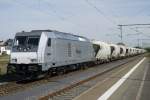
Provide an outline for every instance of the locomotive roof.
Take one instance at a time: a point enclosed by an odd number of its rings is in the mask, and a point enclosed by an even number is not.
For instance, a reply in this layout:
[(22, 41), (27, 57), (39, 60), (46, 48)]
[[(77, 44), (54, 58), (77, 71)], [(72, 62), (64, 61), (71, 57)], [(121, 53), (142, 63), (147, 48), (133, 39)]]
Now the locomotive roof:
[(16, 36), (39, 36), (43, 33), (40, 31), (35, 31), (27, 32), (24, 31), (16, 33)]
[(16, 36), (39, 36), (43, 33), (41, 32), (53, 32), (56, 38), (66, 39), (71, 40), (84, 41), (88, 41), (90, 40), (85, 37), (72, 34), (63, 32), (56, 31), (54, 30), (33, 30), (30, 32), (24, 32), (24, 31), (16, 33)]
[(57, 31), (53, 31), (55, 34), (56, 38), (68, 39), (71, 40), (84, 41), (91, 41), (85, 37), (72, 34), (68, 33), (61, 32)]

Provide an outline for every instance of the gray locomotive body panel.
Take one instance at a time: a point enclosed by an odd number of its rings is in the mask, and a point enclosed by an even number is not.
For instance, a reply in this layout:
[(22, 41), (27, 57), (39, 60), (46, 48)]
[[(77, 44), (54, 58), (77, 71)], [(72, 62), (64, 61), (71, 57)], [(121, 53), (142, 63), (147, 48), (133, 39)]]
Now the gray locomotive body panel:
[(47, 70), (52, 67), (56, 67), (68, 65), (80, 63), (87, 62), (95, 60), (93, 46), (92, 48), (92, 43), (87, 40), (87, 39), (82, 37), (76, 36), (69, 34), (60, 33), (56, 32), (57, 33), (53, 32), (49, 33), (50, 32), (46, 32), (47, 38), (51, 39), (51, 46), (49, 47), (46, 46), (45, 50), (43, 66), (43, 70)]
[(23, 46), (15, 46), (13, 47), (14, 51), (12, 51), (11, 55), (10, 64), (19, 65), (25, 65), (29, 67), (31, 67), (27, 65), (36, 64), (42, 67), (40, 68), (42, 71), (46, 71), (53, 67), (57, 67), (75, 64), (80, 63), (88, 62), (96, 60), (95, 59), (94, 54), (94, 50), (92, 44), (87, 38), (71, 34), (55, 31), (44, 31), (40, 30), (42, 31), (37, 31), (25, 32), (17, 33), (15, 39), (16, 43), (18, 44), (24, 41), (17, 39), (20, 38), (27, 38), (26, 41), (28, 42), (27, 40), (32, 37), (38, 36), (39, 40), (38, 44), (36, 46), (36, 50), (33, 51), (32, 49), (33, 45), (29, 48), (27, 43)]

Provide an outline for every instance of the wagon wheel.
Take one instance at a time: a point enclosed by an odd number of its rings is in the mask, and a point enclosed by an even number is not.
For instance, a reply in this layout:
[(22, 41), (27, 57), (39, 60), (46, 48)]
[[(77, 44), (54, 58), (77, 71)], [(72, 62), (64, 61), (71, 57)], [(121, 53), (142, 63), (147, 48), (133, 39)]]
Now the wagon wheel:
[(85, 64), (83, 64), (81, 68), (83, 69), (81, 70), (84, 70), (88, 68), (89, 67)]

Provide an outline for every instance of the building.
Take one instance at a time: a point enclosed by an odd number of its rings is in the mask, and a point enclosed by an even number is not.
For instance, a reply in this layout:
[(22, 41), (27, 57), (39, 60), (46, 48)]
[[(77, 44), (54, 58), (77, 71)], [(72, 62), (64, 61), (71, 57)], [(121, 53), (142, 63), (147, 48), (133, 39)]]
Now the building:
[(0, 41), (0, 55), (4, 54), (5, 48), (4, 41)]
[(5, 54), (10, 55), (11, 51), (11, 48), (13, 41), (12, 39), (10, 39), (6, 40), (4, 43), (4, 41), (0, 41), (0, 55), (1, 55)]

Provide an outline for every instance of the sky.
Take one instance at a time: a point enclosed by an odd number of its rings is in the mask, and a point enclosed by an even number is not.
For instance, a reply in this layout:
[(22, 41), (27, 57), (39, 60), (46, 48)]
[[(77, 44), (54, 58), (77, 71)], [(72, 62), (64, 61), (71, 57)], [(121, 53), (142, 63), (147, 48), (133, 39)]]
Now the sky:
[[(37, 29), (49, 29), (72, 33), (78, 35), (84, 36), (90, 39), (98, 40), (107, 42), (111, 43), (115, 43), (120, 42), (120, 31), (118, 25), (121, 24), (150, 24), (150, 0), (0, 0), (0, 39), (4, 40), (10, 38), (14, 38), (16, 32), (25, 31), (29, 31)], [(138, 26), (134, 27), (123, 27), (123, 40), (126, 44), (130, 46), (134, 46), (138, 44), (136, 39), (145, 39), (150, 38), (150, 30), (149, 26)], [(140, 43), (149, 42), (145, 40), (140, 40)], [(134, 30), (138, 30), (139, 35), (136, 34), (138, 33)]]

